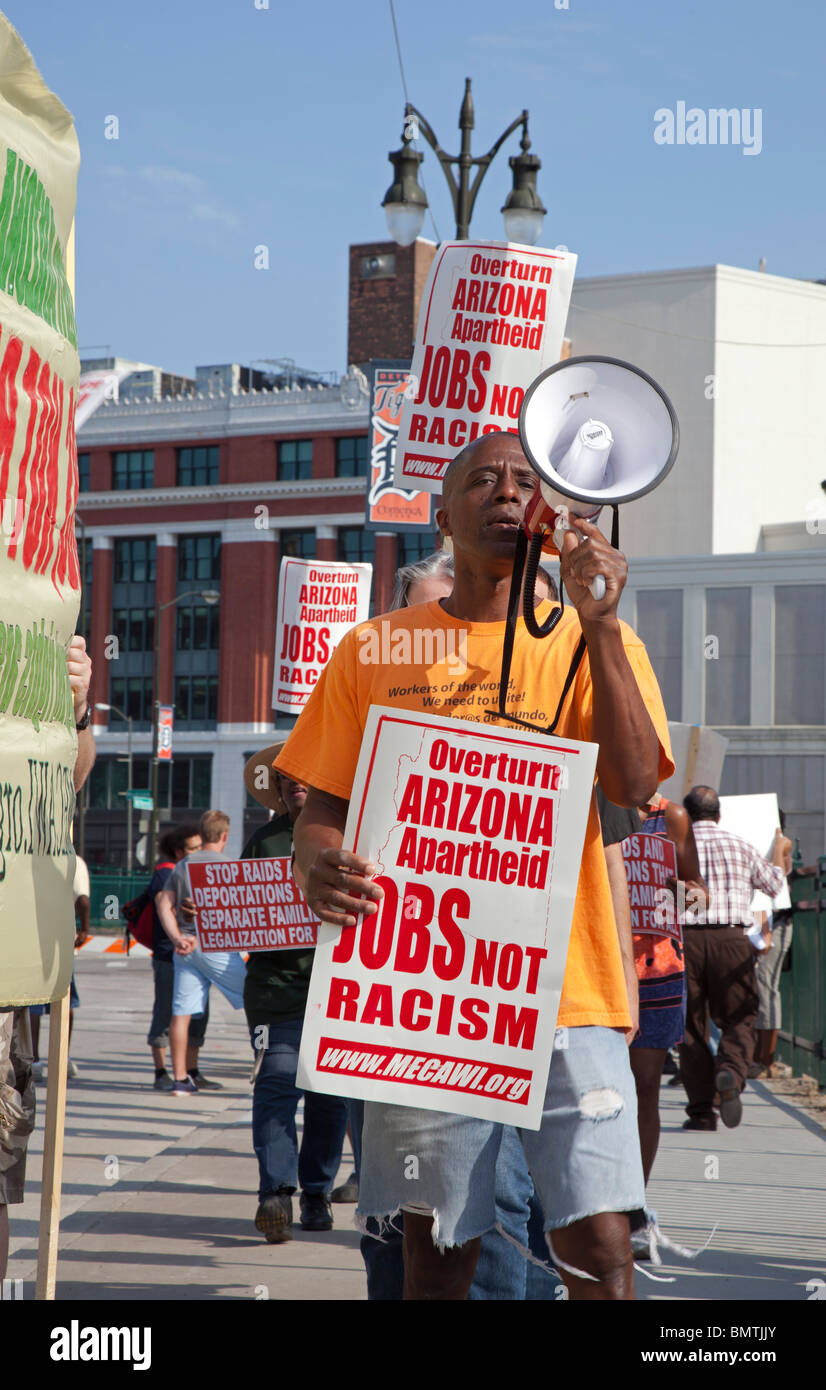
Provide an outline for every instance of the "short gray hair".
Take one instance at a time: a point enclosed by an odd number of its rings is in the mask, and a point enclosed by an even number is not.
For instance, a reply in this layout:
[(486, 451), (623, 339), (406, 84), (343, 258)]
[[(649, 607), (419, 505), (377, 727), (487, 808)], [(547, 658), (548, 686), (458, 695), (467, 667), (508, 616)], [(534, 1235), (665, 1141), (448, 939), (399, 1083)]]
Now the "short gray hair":
[(409, 591), (412, 585), (423, 580), (440, 577), (453, 579), (454, 570), (452, 553), (440, 550), (424, 558), (397, 569), (390, 611), (394, 611), (409, 606)]

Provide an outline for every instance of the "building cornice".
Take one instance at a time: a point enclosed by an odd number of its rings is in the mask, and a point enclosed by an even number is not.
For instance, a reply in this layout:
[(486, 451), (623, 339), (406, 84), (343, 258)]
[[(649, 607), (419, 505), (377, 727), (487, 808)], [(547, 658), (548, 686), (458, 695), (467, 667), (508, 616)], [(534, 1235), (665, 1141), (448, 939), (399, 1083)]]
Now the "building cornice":
[(367, 430), (369, 420), (367, 397), (352, 406), (346, 404), (339, 386), (224, 394), (166, 397), (157, 401), (113, 402), (100, 406), (78, 431), (78, 446), (82, 449), (139, 442), (143, 444), (179, 439), (214, 438), (268, 434), (276, 436), (298, 432)]
[(83, 492), (78, 496), (77, 509), (82, 514), (89, 510), (120, 508), (142, 508), (148, 506), (191, 505), (268, 498), (275, 500), (289, 500), (318, 497), (343, 496), (349, 497), (363, 495), (366, 489), (366, 477), (280, 482), (274, 480), (207, 486), (158, 488), (94, 492)]

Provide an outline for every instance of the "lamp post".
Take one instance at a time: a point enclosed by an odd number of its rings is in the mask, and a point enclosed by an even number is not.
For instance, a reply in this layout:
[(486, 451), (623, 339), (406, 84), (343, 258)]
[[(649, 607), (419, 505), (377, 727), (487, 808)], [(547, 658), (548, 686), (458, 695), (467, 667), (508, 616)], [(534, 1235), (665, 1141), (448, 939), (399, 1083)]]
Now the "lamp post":
[[(471, 79), (467, 78), (460, 114), (461, 150), (460, 155), (449, 155), (441, 147), (429, 123), (413, 104), (406, 103), (402, 148), (387, 155), (394, 169), (394, 179), (383, 200), (390, 235), (400, 246), (412, 245), (421, 229), (428, 204), (426, 196), (418, 181), (418, 167), (424, 156), (411, 147), (420, 131), (436, 154), (450, 188), (456, 222), (456, 240), (466, 240), (478, 191), (487, 170), (504, 141), (522, 125), (521, 153), (508, 159), (513, 175), (513, 187), (503, 207), (506, 240), (532, 245), (539, 240), (545, 211), (536, 189), (536, 177), (541, 164), (538, 157), (529, 153), (528, 111), (524, 110), (509, 126), (485, 155), (473, 157), (471, 153), (471, 132), (474, 127), (474, 111), (471, 90)], [(458, 181), (452, 170), (458, 165)], [(471, 182), (471, 171), (477, 170)]]
[(153, 732), (152, 755), (152, 805), (150, 825), (149, 858), (154, 865), (159, 817), (158, 813), (159, 787), (159, 722), (160, 700), (161, 614), (167, 609), (173, 607), (187, 598), (199, 598), (210, 607), (220, 601), (220, 593), (216, 590), (193, 590), (182, 593), (155, 608), (155, 643), (153, 677)]
[(128, 803), (127, 812), (127, 871), (131, 874), (133, 866), (133, 803), (132, 799), (133, 781), (133, 745), (132, 741), (133, 727), (133, 717), (126, 714), (117, 707), (104, 703), (95, 703), (95, 710), (113, 713), (127, 721), (127, 759), (128, 765), (127, 776), (128, 782), (127, 799)]

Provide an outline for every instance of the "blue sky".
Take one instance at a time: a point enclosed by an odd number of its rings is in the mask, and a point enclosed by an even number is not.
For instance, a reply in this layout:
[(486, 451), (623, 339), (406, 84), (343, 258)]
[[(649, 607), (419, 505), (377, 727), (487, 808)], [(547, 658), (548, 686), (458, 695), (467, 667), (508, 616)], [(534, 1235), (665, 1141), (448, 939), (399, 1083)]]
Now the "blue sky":
[[(82, 154), (79, 188), (77, 306), (81, 349), (105, 343), (118, 353), (189, 374), (197, 363), (289, 356), (305, 367), (342, 371), (346, 368), (347, 246), (387, 235), (380, 203), (392, 175), (386, 152), (399, 145), (404, 101), (387, 0), (323, 0), (301, 4), (256, 0), (0, 0), (51, 86), (75, 115)], [(395, 0), (409, 93), (450, 151), (458, 147), (457, 120), (465, 76), (472, 76), (476, 111), (474, 154), (484, 152), (525, 105), (530, 110), (533, 148), (543, 161), (538, 187), (548, 210), (542, 244), (565, 244), (578, 253), (580, 277), (722, 262), (756, 269), (762, 255), (774, 275), (825, 277), (822, 59), (826, 9), (819, 0), (694, 0), (568, 0), (528, 0), (510, 7), (489, 0)], [(737, 146), (656, 144), (654, 112), (682, 101), (697, 108), (731, 107), (762, 111), (762, 151), (749, 157)], [(502, 238), (501, 206), (511, 183), (506, 156), (519, 151), (515, 136), (491, 166), (473, 217), (475, 236)], [(441, 239), (454, 231), (446, 184), (431, 151), (425, 146), (425, 183)], [(269, 247), (270, 270), (254, 269), (254, 247)], [(105, 117), (118, 116), (119, 139), (104, 138)]]

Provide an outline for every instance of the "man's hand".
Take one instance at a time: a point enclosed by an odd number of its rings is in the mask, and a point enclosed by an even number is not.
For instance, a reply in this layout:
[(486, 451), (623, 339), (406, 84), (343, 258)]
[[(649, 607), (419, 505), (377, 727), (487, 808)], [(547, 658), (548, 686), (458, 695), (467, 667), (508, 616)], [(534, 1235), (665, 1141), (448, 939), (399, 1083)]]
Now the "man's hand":
[(348, 851), (326, 847), (318, 853), (307, 871), (304, 893), (311, 911), (322, 921), (344, 927), (356, 925), (358, 913), (375, 914), (384, 895), (382, 888), (371, 881), (376, 872), (376, 866), (369, 861)]
[(85, 637), (76, 633), (72, 638), (67, 653), (67, 665), (74, 707), (75, 722), (80, 722), (85, 714), (92, 671), (91, 659), (86, 650)]
[(197, 919), (197, 910), (193, 901), (190, 897), (184, 897), (180, 905), (179, 911), (184, 920), (188, 922), (195, 922)]
[(190, 936), (181, 936), (181, 938), (174, 943), (175, 952), (180, 955), (185, 956), (193, 952), (196, 948), (196, 941), (194, 937)]
[[(560, 574), (570, 601), (577, 610), (581, 623), (615, 617), (619, 599), (626, 582), (628, 566), (624, 556), (612, 546), (596, 525), (569, 513), (570, 529), (564, 533), (560, 563)], [(593, 598), (589, 586), (598, 574), (605, 578), (605, 595), (600, 601)]]
[(86, 929), (82, 927), (76, 930), (74, 945), (76, 949), (81, 948), (89, 937), (90, 933)]

